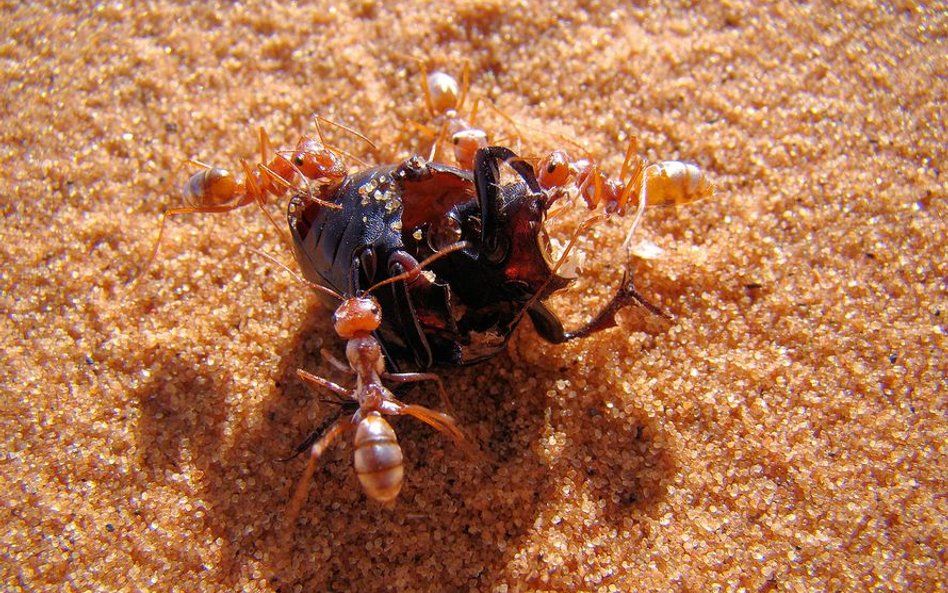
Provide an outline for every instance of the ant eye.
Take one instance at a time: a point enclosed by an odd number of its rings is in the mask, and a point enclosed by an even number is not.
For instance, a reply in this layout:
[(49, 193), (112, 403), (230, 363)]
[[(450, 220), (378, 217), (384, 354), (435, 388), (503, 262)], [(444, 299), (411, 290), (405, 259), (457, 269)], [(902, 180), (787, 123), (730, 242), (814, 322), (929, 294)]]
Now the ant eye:
[(297, 166), (298, 167), (302, 166), (304, 164), (304, 160), (302, 156), (303, 155), (294, 155), (293, 158), (293, 164)]

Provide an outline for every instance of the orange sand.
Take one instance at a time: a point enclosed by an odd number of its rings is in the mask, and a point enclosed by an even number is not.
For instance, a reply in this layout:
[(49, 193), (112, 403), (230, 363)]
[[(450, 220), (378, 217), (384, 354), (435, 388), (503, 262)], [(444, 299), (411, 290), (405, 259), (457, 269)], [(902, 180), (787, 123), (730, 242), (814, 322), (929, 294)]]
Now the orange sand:
[[(782, 591), (943, 590), (946, 579), (946, 217), (945, 192), (946, 19), (943, 8), (777, 4), (632, 8), (621, 2), (577, 3), (555, 10), (543, 4), (470, 0), (439, 8), (420, 2), (301, 8), (292, 3), (222, 10), (159, 2), (146, 9), (113, 3), (94, 10), (3, 5), (0, 24), (2, 269), (0, 279), (1, 588), (6, 591)], [(648, 214), (642, 234), (666, 249), (666, 257), (637, 265), (639, 289), (676, 318), (664, 325), (633, 311), (622, 316), (622, 327), (565, 347), (546, 344), (524, 323), (508, 353), (473, 369), (442, 371), (462, 424), (486, 455), (478, 465), (417, 421), (395, 421), (407, 460), (407, 482), (394, 512), (365, 501), (352, 471), (350, 446), (337, 446), (320, 465), (296, 531), (281, 538), (282, 512), (303, 462), (277, 463), (330, 411), (294, 377), (295, 367), (331, 374), (317, 351), (341, 347), (315, 297), (250, 249), (266, 249), (290, 261), (277, 235), (258, 212), (176, 219), (170, 224), (160, 259), (131, 296), (124, 286), (147, 257), (160, 211), (179, 204), (178, 188), (190, 173), (177, 165), (187, 154), (230, 167), (254, 156), (257, 125), (284, 147), (313, 132), (312, 112), (355, 126), (380, 143), (380, 155), (337, 132), (340, 145), (371, 162), (392, 162), (426, 146), (405, 122), (425, 120), (416, 64), (408, 55), (458, 74), (469, 59), (474, 92), (488, 97), (522, 129), (524, 153), (536, 155), (574, 139), (616, 173), (629, 135), (637, 135), (649, 159), (693, 159), (709, 172), (720, 190), (715, 201)], [(616, 224), (582, 241), (588, 267), (577, 286), (552, 303), (574, 325), (611, 290), (622, 227)], [(511, 124), (487, 111), (481, 123), (515, 146)], [(417, 390), (417, 401), (438, 405), (433, 391)], [(564, 234), (583, 213), (564, 218)]]

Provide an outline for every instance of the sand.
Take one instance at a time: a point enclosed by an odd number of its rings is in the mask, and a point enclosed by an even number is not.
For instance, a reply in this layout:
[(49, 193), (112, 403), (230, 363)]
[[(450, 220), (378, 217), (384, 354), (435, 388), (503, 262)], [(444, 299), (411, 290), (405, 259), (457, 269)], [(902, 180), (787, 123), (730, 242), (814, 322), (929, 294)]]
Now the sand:
[[(944, 8), (866, 3), (635, 7), (622, 3), (504, 3), (485, 0), (433, 6), (418, 2), (299, 7), (292, 3), (217, 9), (157, 2), (144, 8), (114, 3), (69, 9), (4, 3), (0, 28), (2, 268), (0, 275), (0, 429), (4, 457), (0, 463), (0, 582), (4, 591), (936, 591), (946, 583), (946, 220), (945, 187), (946, 21)], [(414, 57), (458, 75), (469, 60), (472, 92), (489, 100), (519, 127), (485, 107), (479, 120), (499, 140), (531, 156), (579, 143), (613, 175), (633, 134), (646, 158), (696, 161), (718, 185), (716, 198), (688, 207), (650, 211), (639, 234), (666, 250), (663, 258), (635, 263), (638, 289), (675, 319), (666, 323), (633, 310), (620, 315), (620, 327), (565, 346), (548, 345), (524, 322), (506, 353), (474, 368), (440, 370), (463, 426), (484, 457), (468, 457), (435, 432), (411, 419), (394, 421), (407, 458), (405, 488), (393, 511), (366, 500), (351, 469), (351, 445), (341, 443), (322, 459), (297, 526), (283, 529), (284, 510), (304, 462), (278, 462), (333, 411), (295, 377), (297, 366), (339, 379), (319, 355), (319, 348), (342, 349), (316, 296), (253, 250), (292, 262), (277, 233), (256, 210), (173, 219), (158, 259), (132, 291), (126, 286), (147, 261), (161, 211), (180, 205), (188, 155), (233, 169), (256, 156), (256, 128), (263, 125), (278, 147), (314, 132), (313, 113), (356, 127), (380, 145), (377, 152), (340, 131), (328, 132), (340, 147), (369, 163), (395, 162), (428, 146), (410, 122), (428, 122)], [(550, 303), (573, 326), (613, 289), (624, 222), (617, 221), (582, 238), (586, 266), (575, 286)], [(586, 215), (575, 209), (559, 219), (561, 238)], [(434, 390), (418, 388), (407, 397), (437, 407)]]

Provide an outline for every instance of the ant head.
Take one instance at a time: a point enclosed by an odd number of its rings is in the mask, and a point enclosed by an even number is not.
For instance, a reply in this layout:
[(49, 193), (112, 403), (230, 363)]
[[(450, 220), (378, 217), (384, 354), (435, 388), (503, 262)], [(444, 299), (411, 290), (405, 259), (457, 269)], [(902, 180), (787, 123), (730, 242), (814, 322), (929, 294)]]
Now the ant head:
[(294, 165), (303, 176), (311, 180), (327, 180), (331, 182), (340, 181), (346, 177), (348, 171), (337, 155), (315, 139), (309, 139), (303, 138), (298, 144), (289, 161)]
[(377, 300), (371, 296), (347, 298), (336, 310), (333, 316), (334, 329), (340, 337), (347, 340), (352, 339), (360, 335), (366, 335), (378, 329), (381, 323), (381, 308)]
[(570, 167), (570, 158), (568, 154), (561, 150), (555, 150), (542, 160), (538, 167), (537, 178), (542, 188), (547, 189), (565, 186), (572, 174)]

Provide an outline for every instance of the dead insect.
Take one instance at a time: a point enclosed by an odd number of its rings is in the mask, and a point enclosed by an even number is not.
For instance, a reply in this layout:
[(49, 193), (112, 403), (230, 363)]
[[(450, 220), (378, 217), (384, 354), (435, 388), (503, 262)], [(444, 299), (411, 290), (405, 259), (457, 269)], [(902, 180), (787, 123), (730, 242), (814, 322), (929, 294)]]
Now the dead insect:
[[(297, 260), (308, 281), (357, 295), (359, 287), (399, 276), (418, 262), (461, 240), (470, 246), (446, 254), (409, 282), (401, 280), (376, 293), (387, 315), (377, 333), (392, 365), (425, 368), (435, 365), (460, 365), (476, 363), (502, 350), (524, 314), (528, 314), (542, 337), (557, 344), (615, 325), (615, 312), (634, 302), (654, 310), (637, 293), (626, 278), (611, 301), (583, 327), (570, 333), (542, 301), (570, 282), (556, 274), (543, 226), (552, 195), (539, 188), (532, 166), (505, 147), (490, 147), (476, 151), (472, 173), (414, 157), (399, 165), (376, 168), (350, 176), (333, 195), (341, 210), (327, 210), (301, 193), (291, 200), (288, 217)], [(506, 163), (522, 178), (520, 183), (501, 184), (499, 163)]]
[(430, 373), (387, 373), (380, 342), (372, 335), (382, 323), (382, 308), (371, 292), (385, 285), (411, 280), (430, 262), (451, 252), (465, 247), (464, 243), (449, 247), (401, 275), (388, 278), (355, 296), (346, 297), (331, 289), (317, 284), (311, 285), (322, 294), (342, 301), (333, 314), (334, 329), (340, 337), (347, 340), (345, 364), (324, 350), (321, 354), (337, 369), (355, 376), (356, 386), (349, 389), (300, 369), (296, 372), (302, 380), (310, 385), (327, 389), (340, 398), (337, 402), (345, 408), (354, 408), (354, 414), (341, 416), (325, 430), (316, 430), (297, 450), (297, 454), (310, 449), (309, 460), (288, 507), (287, 517), (290, 524), (294, 522), (305, 499), (316, 463), (326, 449), (342, 434), (354, 430), (354, 464), (358, 478), (367, 496), (383, 504), (391, 503), (401, 491), (404, 473), (402, 452), (394, 431), (384, 416), (408, 415), (420, 420), (446, 435), (460, 446), (465, 438), (450, 415), (421, 406), (401, 402), (383, 385), (383, 380), (397, 383), (435, 381), (444, 405), (448, 407), (447, 396), (439, 377)]

